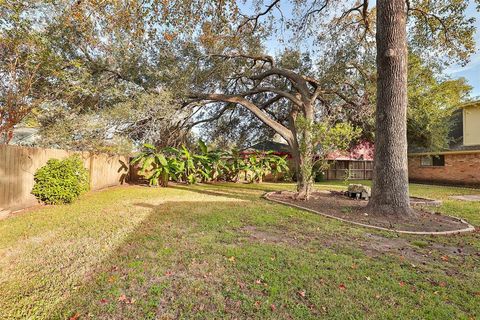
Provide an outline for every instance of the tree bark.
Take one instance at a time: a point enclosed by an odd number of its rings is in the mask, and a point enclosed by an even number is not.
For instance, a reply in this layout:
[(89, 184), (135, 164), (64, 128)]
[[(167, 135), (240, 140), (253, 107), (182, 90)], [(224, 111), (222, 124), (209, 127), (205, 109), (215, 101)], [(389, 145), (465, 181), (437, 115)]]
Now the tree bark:
[(410, 207), (408, 184), (407, 139), (406, 128), (407, 94), (407, 61), (406, 14), (405, 0), (377, 0), (377, 31), (376, 35), (377, 57), (377, 92), (375, 149), (372, 194), (369, 204), (369, 210), (376, 213), (401, 216), (405, 217), (414, 213)]
[(313, 189), (312, 169), (313, 159), (313, 151), (310, 147), (306, 152), (302, 152), (297, 145), (291, 147), (294, 164), (295, 168), (297, 187), (297, 194), (296, 198), (300, 200), (308, 200)]
[(303, 114), (304, 119), (301, 120), (306, 122), (298, 126), (297, 121), (298, 111), (291, 111), (289, 125), (293, 138), (289, 143), (294, 162), (297, 186), (297, 192), (296, 199), (301, 200), (308, 200), (313, 189), (313, 165), (314, 149), (312, 140), (313, 108), (311, 105), (306, 103)]

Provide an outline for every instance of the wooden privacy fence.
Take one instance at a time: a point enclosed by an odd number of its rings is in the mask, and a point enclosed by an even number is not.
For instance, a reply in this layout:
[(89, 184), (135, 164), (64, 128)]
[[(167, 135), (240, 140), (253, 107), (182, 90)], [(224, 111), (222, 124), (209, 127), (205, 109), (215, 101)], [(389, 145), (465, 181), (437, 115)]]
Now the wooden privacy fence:
[(122, 184), (126, 179), (129, 171), (129, 157), (125, 156), (101, 154), (95, 154), (87, 152), (76, 152), (54, 149), (48, 149), (24, 147), (7, 145), (0, 145), (0, 211), (6, 211), (17, 210), (37, 204), (37, 200), (31, 193), (34, 182), (33, 176), (37, 169), (45, 165), (50, 158), (62, 159), (74, 154), (80, 155), (85, 167), (89, 170), (90, 176), (90, 190), (96, 190), (111, 186)]

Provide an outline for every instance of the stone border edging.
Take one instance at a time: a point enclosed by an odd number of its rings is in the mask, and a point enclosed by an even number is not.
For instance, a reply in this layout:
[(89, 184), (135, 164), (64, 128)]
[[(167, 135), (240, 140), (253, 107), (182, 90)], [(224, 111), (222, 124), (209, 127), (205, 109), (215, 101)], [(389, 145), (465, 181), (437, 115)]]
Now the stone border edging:
[[(417, 202), (411, 203), (412, 206), (432, 206), (437, 207), (442, 205), (444, 201), (427, 198), (413, 197), (415, 199), (417, 199)], [(412, 197), (410, 197), (411, 200)]]
[(319, 212), (312, 209), (307, 208), (280, 200), (276, 200), (269, 198), (270, 194), (276, 193), (276, 191), (265, 193), (262, 197), (270, 201), (283, 204), (289, 206), (321, 215), (326, 217), (335, 219), (344, 222), (364, 227), (376, 229), (378, 230), (394, 232), (402, 234), (428, 235), (449, 235), (470, 232), (475, 231), (475, 227), (463, 219), (449, 216), (449, 217), (461, 222), (467, 225), (467, 228), (455, 230), (445, 231), (429, 232), (415, 231), (411, 231), (391, 229), (362, 223), (356, 222), (341, 218), (331, 215)]

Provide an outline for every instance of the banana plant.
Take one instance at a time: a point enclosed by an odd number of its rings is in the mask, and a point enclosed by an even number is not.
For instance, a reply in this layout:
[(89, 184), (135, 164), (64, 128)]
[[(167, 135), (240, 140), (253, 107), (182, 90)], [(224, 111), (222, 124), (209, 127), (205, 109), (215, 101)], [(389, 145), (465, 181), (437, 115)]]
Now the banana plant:
[(259, 152), (251, 154), (248, 156), (245, 162), (245, 170), (250, 173), (249, 182), (261, 182), (266, 174), (273, 172), (276, 174), (278, 174), (289, 170), (288, 165), (285, 157), (281, 157), (276, 155), (271, 151), (261, 153)]
[(238, 149), (235, 148), (223, 154), (223, 178), (227, 181), (231, 181), (236, 182), (239, 180), (239, 176), (240, 172), (246, 169), (246, 163), (243, 157)]
[(156, 186), (160, 185), (164, 187), (168, 186), (168, 182), (172, 174), (174, 174), (177, 169), (177, 166), (174, 160), (165, 156), (162, 152), (158, 152), (154, 145), (148, 144), (144, 144), (142, 152), (132, 159), (131, 163), (140, 165), (139, 173), (146, 178), (151, 186), (155, 185)]
[(218, 180), (223, 174), (226, 169), (225, 164), (225, 152), (218, 150), (210, 150), (205, 143), (200, 139), (198, 145), (200, 154), (195, 156), (199, 160), (198, 164), (198, 168), (201, 175), (203, 181), (207, 181)]
[(204, 182), (222, 179), (226, 181), (238, 181), (240, 172), (244, 171), (250, 173), (249, 182), (261, 182), (264, 176), (270, 172), (279, 173), (289, 170), (285, 157), (276, 156), (271, 152), (255, 153), (251, 154), (245, 158), (236, 148), (229, 151), (209, 150), (206, 144), (200, 140), (198, 146), (198, 153), (193, 152), (184, 146), (178, 149), (171, 147), (165, 148), (159, 151), (152, 144), (144, 144), (142, 152), (132, 159), (131, 163), (140, 165), (139, 173), (148, 179), (150, 185), (156, 185), (167, 186), (170, 180), (190, 184), (194, 184), (200, 181)]

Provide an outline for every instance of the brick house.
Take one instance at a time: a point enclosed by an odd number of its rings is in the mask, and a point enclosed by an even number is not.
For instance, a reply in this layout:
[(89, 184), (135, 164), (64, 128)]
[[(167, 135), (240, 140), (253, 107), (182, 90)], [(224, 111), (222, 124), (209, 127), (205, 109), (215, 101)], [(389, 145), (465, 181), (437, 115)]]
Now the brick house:
[(419, 149), (413, 150), (409, 150), (408, 165), (410, 181), (443, 183), (448, 184), (469, 185), (480, 186), (480, 100), (462, 105), (452, 118), (454, 122), (451, 134), (452, 141), (448, 149), (443, 150), (439, 152), (431, 152)]

